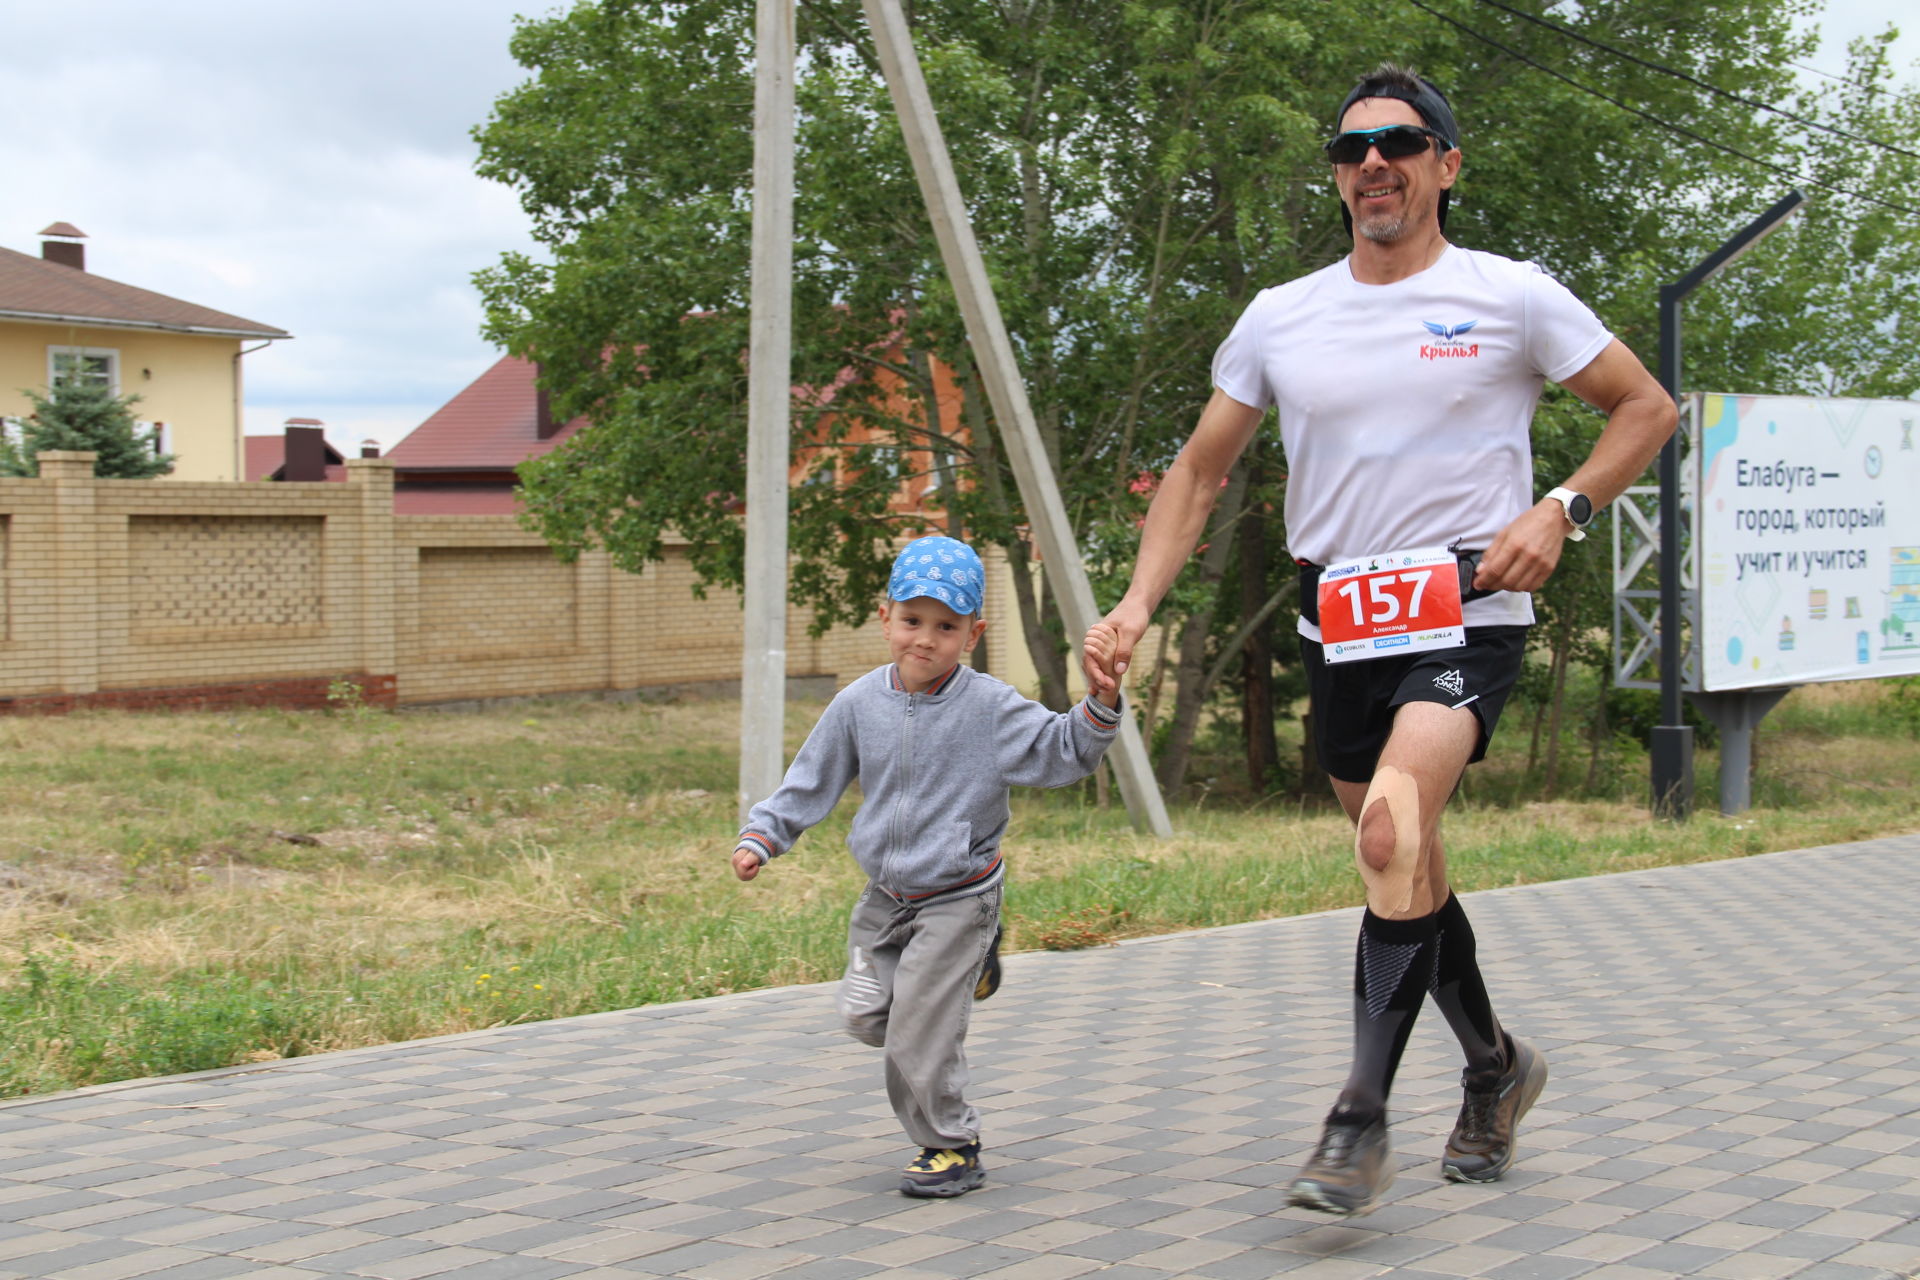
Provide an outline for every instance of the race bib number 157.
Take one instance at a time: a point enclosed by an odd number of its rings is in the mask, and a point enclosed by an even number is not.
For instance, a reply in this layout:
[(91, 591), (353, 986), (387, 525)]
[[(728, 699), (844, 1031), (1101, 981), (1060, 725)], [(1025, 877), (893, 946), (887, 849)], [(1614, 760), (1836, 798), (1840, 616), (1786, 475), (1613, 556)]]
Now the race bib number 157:
[(1463, 646), (1465, 642), (1458, 565), (1454, 552), (1444, 547), (1400, 550), (1326, 566), (1318, 585), (1319, 618), (1325, 661), (1335, 663)]

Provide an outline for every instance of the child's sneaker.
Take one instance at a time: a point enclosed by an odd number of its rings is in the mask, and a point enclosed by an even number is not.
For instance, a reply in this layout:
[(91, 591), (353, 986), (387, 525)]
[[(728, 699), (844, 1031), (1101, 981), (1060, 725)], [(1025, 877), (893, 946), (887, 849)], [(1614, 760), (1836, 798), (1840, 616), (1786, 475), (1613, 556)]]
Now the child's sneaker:
[(973, 999), (977, 1001), (986, 999), (992, 995), (1001, 987), (1002, 971), (999, 953), (1002, 937), (1001, 929), (997, 927), (974, 990)]
[(985, 1175), (979, 1156), (980, 1148), (978, 1142), (956, 1149), (923, 1148), (919, 1156), (906, 1166), (900, 1186), (902, 1194), (918, 1198), (942, 1198), (958, 1196), (983, 1184)]

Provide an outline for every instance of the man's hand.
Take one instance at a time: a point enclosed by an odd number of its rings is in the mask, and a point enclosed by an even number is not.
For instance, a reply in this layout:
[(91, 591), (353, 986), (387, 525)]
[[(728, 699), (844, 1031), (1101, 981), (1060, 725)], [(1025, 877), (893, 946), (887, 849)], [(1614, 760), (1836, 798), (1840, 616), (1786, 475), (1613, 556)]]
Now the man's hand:
[(1544, 499), (1512, 522), (1495, 537), (1483, 557), (1471, 585), (1483, 591), (1534, 591), (1544, 584), (1557, 566), (1570, 527), (1563, 509), (1557, 501)]
[(748, 849), (735, 849), (731, 860), (734, 872), (740, 881), (750, 881), (758, 875), (762, 866), (759, 857)]
[(1103, 620), (1090, 629), (1083, 643), (1083, 670), (1090, 692), (1110, 707), (1118, 705), (1120, 679), (1129, 666), (1133, 649), (1147, 628), (1148, 620), (1143, 611), (1131, 607), (1124, 601)]

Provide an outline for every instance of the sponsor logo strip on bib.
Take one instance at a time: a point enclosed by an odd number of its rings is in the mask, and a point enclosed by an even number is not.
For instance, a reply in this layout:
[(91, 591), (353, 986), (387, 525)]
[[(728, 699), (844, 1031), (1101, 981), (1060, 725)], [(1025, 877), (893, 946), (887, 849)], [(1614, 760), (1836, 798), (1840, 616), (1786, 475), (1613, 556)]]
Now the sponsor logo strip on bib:
[(1323, 570), (1318, 587), (1319, 616), (1325, 661), (1336, 663), (1464, 646), (1465, 642), (1458, 564), (1455, 553), (1444, 547), (1396, 550), (1329, 565)]

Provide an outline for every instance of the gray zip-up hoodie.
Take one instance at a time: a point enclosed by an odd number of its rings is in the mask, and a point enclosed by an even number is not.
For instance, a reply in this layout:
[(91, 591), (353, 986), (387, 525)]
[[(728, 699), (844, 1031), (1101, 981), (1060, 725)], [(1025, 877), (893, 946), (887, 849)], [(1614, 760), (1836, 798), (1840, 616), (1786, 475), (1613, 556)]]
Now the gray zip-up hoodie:
[(924, 693), (906, 693), (892, 663), (855, 680), (833, 699), (790, 766), (779, 789), (751, 810), (736, 848), (751, 848), (764, 860), (787, 852), (804, 831), (825, 818), (857, 775), (865, 797), (847, 839), (852, 855), (873, 882), (896, 900), (922, 900), (954, 890), (981, 891), (1000, 880), (999, 845), (1009, 819), (1009, 788), (1014, 785), (1053, 787), (1090, 775), (1117, 734), (1121, 713), (1090, 697), (1064, 713), (1053, 712), (992, 677), (961, 664)]

